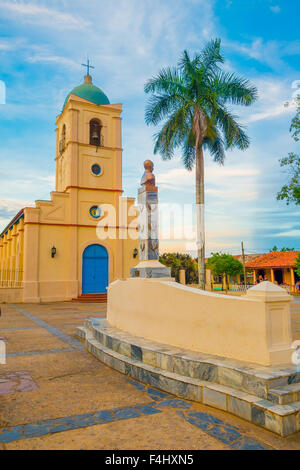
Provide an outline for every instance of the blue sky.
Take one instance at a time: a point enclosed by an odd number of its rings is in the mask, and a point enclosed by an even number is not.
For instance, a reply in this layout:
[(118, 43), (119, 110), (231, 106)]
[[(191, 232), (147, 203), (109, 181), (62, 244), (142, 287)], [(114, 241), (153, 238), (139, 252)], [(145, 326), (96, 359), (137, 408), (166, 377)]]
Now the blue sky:
[[(205, 154), (206, 170), (206, 221), (207, 253), (217, 250), (234, 253), (240, 253), (240, 243), (243, 239), (247, 253), (268, 251), (274, 244), (300, 249), (300, 208), (276, 201), (276, 194), (288, 177), (279, 167), (278, 159), (297, 149), (297, 145), (290, 137), (289, 126), (296, 109), (291, 106), (285, 107), (284, 103), (291, 102), (293, 91), (292, 84), (300, 78), (299, 62), (300, 48), (298, 21), (300, 13), (300, 3), (294, 0), (91, 0), (14, 1), (0, 0), (0, 79), (6, 83), (7, 103), (0, 106), (0, 228), (5, 226), (18, 210), (36, 199), (49, 199), (49, 192), (54, 189), (55, 158), (55, 117), (60, 111), (66, 95), (75, 86), (82, 82), (84, 71), (81, 65), (88, 53), (94, 66), (93, 81), (104, 90), (112, 103), (123, 103), (123, 184), (126, 195), (135, 196), (143, 168), (143, 161), (147, 158), (153, 159), (160, 190), (160, 201), (166, 203), (188, 204), (194, 202), (194, 175), (183, 169), (179, 154), (170, 162), (163, 162), (158, 155), (153, 156), (153, 128), (148, 128), (144, 122), (145, 97), (143, 90), (144, 82), (164, 66), (175, 65), (182, 50), (199, 51), (206, 41), (213, 37), (221, 37), (223, 52), (226, 58), (225, 68), (247, 77), (259, 88), (259, 100), (250, 108), (235, 108), (241, 120), (247, 127), (252, 143), (247, 151), (228, 151), (224, 168), (213, 163), (209, 154)], [(162, 240), (161, 249), (193, 249), (190, 245), (178, 240), (171, 243)]]

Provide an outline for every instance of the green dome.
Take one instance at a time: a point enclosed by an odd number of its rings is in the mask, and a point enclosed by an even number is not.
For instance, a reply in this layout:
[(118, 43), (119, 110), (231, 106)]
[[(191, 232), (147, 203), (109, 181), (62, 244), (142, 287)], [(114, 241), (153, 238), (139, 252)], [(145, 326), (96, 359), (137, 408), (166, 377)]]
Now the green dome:
[(73, 94), (89, 101), (95, 104), (100, 105), (106, 105), (111, 103), (108, 98), (101, 89), (92, 84), (91, 78), (88, 74), (85, 78), (85, 82), (81, 85), (76, 87), (68, 94), (64, 103), (63, 110), (70, 95)]

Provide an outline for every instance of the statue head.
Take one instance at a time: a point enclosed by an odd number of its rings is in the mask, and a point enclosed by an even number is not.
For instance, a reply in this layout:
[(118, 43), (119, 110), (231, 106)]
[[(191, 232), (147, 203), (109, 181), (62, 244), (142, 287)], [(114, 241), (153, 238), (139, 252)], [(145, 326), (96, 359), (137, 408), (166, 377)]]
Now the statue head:
[(153, 173), (154, 165), (152, 161), (150, 160), (145, 160), (144, 163), (145, 172), (144, 173), (141, 181), (141, 185), (151, 186), (155, 186), (155, 177)]
[(154, 167), (154, 165), (152, 161), (150, 160), (145, 160), (144, 163), (144, 167), (146, 172), (151, 172), (152, 174)]

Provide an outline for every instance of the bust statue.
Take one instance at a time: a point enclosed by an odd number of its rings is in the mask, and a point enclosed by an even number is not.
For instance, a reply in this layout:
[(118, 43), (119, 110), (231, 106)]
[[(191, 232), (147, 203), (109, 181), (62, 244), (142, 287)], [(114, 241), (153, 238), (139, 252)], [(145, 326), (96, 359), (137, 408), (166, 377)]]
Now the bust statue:
[(154, 165), (152, 161), (150, 160), (146, 160), (144, 163), (145, 172), (144, 173), (141, 180), (141, 185), (148, 186), (155, 186), (155, 177), (153, 173)]

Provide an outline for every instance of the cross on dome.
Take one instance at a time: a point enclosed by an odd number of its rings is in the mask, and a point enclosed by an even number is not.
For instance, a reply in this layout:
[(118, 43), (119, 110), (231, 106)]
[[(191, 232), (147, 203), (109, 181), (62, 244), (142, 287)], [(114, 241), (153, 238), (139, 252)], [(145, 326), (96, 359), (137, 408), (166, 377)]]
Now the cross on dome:
[(83, 66), (87, 68), (87, 75), (90, 75), (90, 69), (95, 69), (95, 67), (90, 65), (90, 62), (88, 56), (87, 59), (87, 64), (80, 64)]

